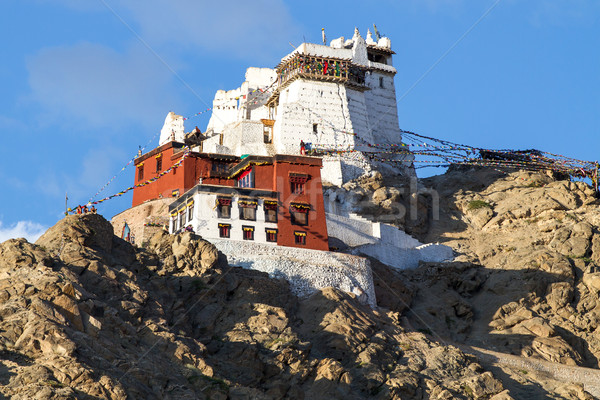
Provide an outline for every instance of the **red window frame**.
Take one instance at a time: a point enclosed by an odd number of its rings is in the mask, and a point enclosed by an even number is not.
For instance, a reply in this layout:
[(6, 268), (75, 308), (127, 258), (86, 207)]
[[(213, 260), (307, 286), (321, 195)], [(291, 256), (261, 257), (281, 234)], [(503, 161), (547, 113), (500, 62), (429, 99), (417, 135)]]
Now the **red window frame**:
[(301, 195), (305, 194), (305, 185), (304, 183), (296, 182), (291, 182), (291, 192), (292, 194)]
[(290, 181), (290, 188), (292, 194), (301, 195), (305, 194), (305, 185), (309, 178), (309, 176), (305, 174), (301, 173), (290, 173), (289, 177)]
[(277, 242), (277, 237), (278, 231), (277, 229), (267, 228), (265, 229), (266, 235), (266, 241), (269, 242)]
[(299, 203), (293, 204), (292, 202), (289, 209), (291, 217), (291, 221), (293, 225), (297, 225), (304, 226), (308, 225), (308, 216), (309, 208), (300, 207)]
[(231, 198), (217, 198), (217, 217), (219, 218), (226, 219), (230, 219), (231, 217)]
[(243, 240), (254, 240), (254, 227), (248, 226), (242, 226)]
[(306, 232), (296, 231), (294, 231), (295, 243), (295, 244), (300, 245), (306, 245)]
[(231, 225), (229, 224), (220, 224), (218, 225), (219, 229), (219, 236), (222, 238), (228, 238), (230, 237)]

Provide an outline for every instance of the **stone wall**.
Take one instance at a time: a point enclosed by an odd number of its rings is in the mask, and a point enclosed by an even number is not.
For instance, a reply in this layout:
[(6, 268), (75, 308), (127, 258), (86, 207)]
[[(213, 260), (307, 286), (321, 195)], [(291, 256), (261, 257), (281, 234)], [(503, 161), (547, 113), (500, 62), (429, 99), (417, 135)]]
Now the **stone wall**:
[[(135, 239), (134, 244), (141, 245), (148, 241), (158, 231), (169, 225), (169, 219), (168, 206), (176, 199), (172, 198), (166, 198), (162, 199), (152, 200), (126, 210), (112, 217), (111, 222), (116, 236), (121, 237), (121, 233), (126, 221)], [(156, 224), (160, 226), (151, 226)]]
[(429, 262), (441, 262), (453, 259), (453, 252), (450, 247), (439, 244), (423, 244), (398, 228), (391, 225), (371, 221), (353, 214), (343, 216), (330, 213), (326, 213), (328, 234), (330, 238), (337, 238), (350, 247), (353, 254), (363, 254), (368, 255), (390, 266), (400, 269), (417, 268), (420, 261)]
[(308, 296), (318, 290), (327, 287), (334, 287), (357, 295), (361, 301), (374, 307), (376, 302), (371, 268), (369, 262), (365, 258), (339, 253), (262, 244), (230, 240), (210, 240), (226, 256), (230, 265), (267, 272), (271, 277), (278, 277), (286, 279), (290, 284), (292, 291), (300, 297)]

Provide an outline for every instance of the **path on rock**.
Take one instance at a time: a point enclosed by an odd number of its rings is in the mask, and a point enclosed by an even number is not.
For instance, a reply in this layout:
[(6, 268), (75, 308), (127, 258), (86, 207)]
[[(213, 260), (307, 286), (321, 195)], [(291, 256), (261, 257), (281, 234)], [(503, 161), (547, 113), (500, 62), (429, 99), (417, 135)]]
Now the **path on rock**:
[(571, 366), (540, 360), (517, 356), (462, 344), (452, 343), (463, 352), (476, 355), (483, 364), (489, 364), (496, 365), (500, 364), (524, 370), (534, 370), (544, 372), (549, 374), (558, 381), (566, 383), (580, 383), (584, 386), (585, 390), (595, 397), (600, 399), (600, 370), (590, 368)]

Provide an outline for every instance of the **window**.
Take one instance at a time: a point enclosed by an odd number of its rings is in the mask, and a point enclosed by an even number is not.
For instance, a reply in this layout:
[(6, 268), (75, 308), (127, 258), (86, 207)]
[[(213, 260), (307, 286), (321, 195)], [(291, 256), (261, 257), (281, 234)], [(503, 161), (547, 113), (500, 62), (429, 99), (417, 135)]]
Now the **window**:
[(254, 227), (248, 226), (242, 226), (243, 234), (243, 240), (254, 240)]
[(177, 215), (178, 214), (174, 213), (172, 215), (172, 231), (175, 232), (178, 228), (177, 224), (178, 220)]
[(213, 162), (211, 169), (216, 172), (226, 172), (228, 168), (228, 166), (226, 163), (220, 162)]
[(266, 241), (269, 242), (277, 242), (277, 229), (266, 229)]
[(248, 169), (248, 170), (241, 174), (237, 181), (237, 187), (244, 188), (250, 188), (254, 187), (254, 175), (252, 169)]
[(304, 183), (292, 182), (291, 183), (291, 193), (294, 194), (300, 195), (305, 193), (304, 188)]
[(194, 209), (194, 204), (195, 203), (191, 202), (189, 203), (188, 204), (188, 208), (187, 213), (188, 211), (188, 215), (187, 217), (188, 221), (191, 221), (193, 219)]
[(272, 143), (272, 126), (269, 126), (265, 125), (264, 128), (263, 133), (264, 139), (264, 143), (268, 143), (266, 144)]
[(217, 214), (218, 218), (231, 218), (231, 198), (218, 198), (217, 201)]
[(143, 180), (144, 174), (144, 170), (143, 165), (139, 165), (141, 166), (138, 166), (138, 181)]
[(379, 77), (379, 86), (380, 88), (384, 88), (384, 79), (383, 77)]
[(240, 212), (239, 218), (243, 220), (249, 220), (256, 221), (256, 213), (257, 201), (253, 200), (239, 200), (238, 205)]
[(313, 124), (313, 133), (316, 134), (318, 133), (318, 124)]
[(387, 64), (387, 58), (385, 55), (379, 54), (375, 54), (371, 52), (368, 52), (367, 54), (369, 62), (370, 61), (385, 64)]
[(300, 195), (305, 194), (305, 183), (309, 180), (309, 175), (300, 173), (290, 173), (289, 175), (291, 187), (291, 193), (293, 194)]
[(295, 231), (294, 234), (295, 240), (295, 244), (300, 245), (306, 245), (306, 232)]
[(264, 202), (265, 222), (277, 222), (277, 202), (275, 201), (265, 200)]
[(158, 173), (162, 171), (162, 154), (156, 157), (156, 172)]
[(180, 228), (183, 228), (185, 224), (185, 211), (182, 210), (179, 214), (179, 224)]
[(276, 115), (276, 109), (274, 104), (272, 102), (269, 107), (269, 119), (274, 120)]
[(303, 226), (308, 224), (308, 214), (310, 207), (309, 205), (301, 204), (290, 204), (291, 223), (295, 225), (299, 225)]
[(230, 233), (231, 225), (229, 224), (223, 224), (219, 223), (218, 225), (219, 231), (219, 236), (222, 238), (228, 238), (230, 237)]

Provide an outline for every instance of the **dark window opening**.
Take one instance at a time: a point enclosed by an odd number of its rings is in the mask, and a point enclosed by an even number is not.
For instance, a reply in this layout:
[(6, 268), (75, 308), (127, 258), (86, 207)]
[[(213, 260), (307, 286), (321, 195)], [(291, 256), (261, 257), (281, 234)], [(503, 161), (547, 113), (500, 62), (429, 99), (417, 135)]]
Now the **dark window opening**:
[(268, 222), (277, 222), (277, 210), (275, 209), (265, 209), (265, 221)]
[(229, 205), (219, 205), (217, 209), (218, 213), (218, 218), (231, 218), (231, 206)]
[(245, 220), (250, 220), (255, 221), (256, 219), (256, 208), (246, 207), (241, 207), (240, 210), (240, 219)]
[(246, 226), (242, 226), (243, 232), (243, 239), (246, 240), (254, 240), (254, 227)]
[(158, 158), (157, 157), (156, 164), (156, 171), (157, 173), (162, 171), (162, 157)]
[(387, 64), (387, 58), (385, 55), (368, 52), (368, 60), (374, 62), (380, 63), (383, 64)]
[(194, 205), (192, 204), (188, 206), (188, 221), (191, 221), (193, 218)]
[(144, 175), (144, 170), (143, 166), (139, 166), (138, 169), (138, 181), (143, 179)]
[(313, 124), (313, 133), (316, 134), (318, 133), (318, 124)]
[(217, 214), (218, 218), (231, 218), (231, 199), (229, 198), (218, 198), (217, 201)]
[(264, 143), (268, 144), (272, 143), (272, 131), (273, 127), (271, 126), (266, 126), (265, 124), (263, 133), (264, 139)]
[(295, 182), (291, 182), (291, 193), (294, 194), (300, 195), (305, 194), (305, 184), (303, 183)]
[(230, 236), (230, 231), (231, 225), (229, 224), (218, 224), (219, 229), (219, 233), (220, 237), (225, 238), (229, 238)]
[(294, 234), (295, 240), (295, 244), (300, 245), (306, 245), (306, 232), (295, 231)]
[(228, 164), (221, 162), (214, 162), (211, 167), (212, 171), (219, 172), (226, 172), (228, 168)]
[(380, 88), (384, 88), (384, 79), (383, 77), (379, 77), (379, 84)]
[(277, 242), (277, 230), (275, 229), (266, 229), (266, 241), (269, 242)]
[(256, 208), (258, 204), (256, 200), (238, 200), (239, 213), (239, 218), (243, 220), (249, 220), (256, 221)]

